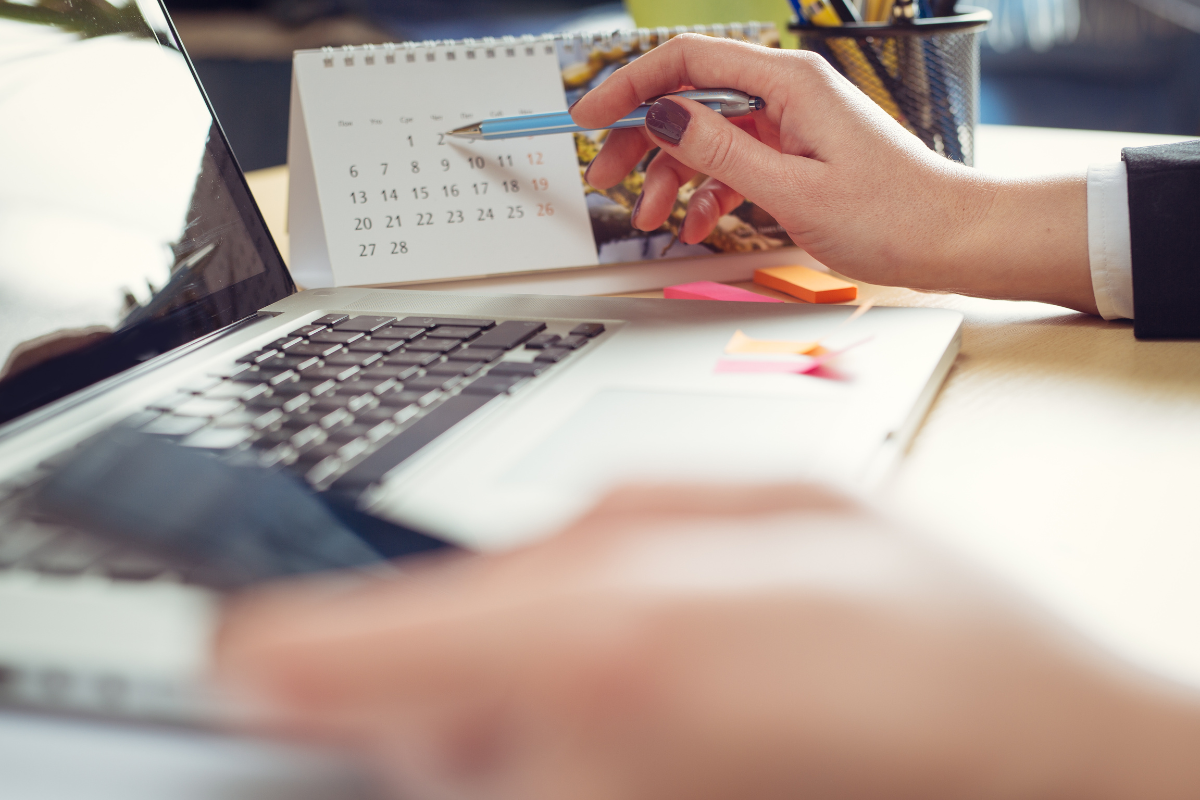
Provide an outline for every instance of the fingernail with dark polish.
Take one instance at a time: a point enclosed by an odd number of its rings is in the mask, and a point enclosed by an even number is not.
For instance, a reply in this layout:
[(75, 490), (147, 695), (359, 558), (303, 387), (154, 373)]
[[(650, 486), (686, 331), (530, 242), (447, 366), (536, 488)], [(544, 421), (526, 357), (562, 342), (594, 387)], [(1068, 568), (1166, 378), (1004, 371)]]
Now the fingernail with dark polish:
[(646, 114), (645, 125), (654, 135), (672, 145), (678, 145), (682, 138), (691, 118), (690, 112), (679, 104), (667, 99), (660, 99), (654, 103)]
[(636, 229), (636, 220), (644, 195), (640, 193), (635, 202), (631, 211), (631, 225)]

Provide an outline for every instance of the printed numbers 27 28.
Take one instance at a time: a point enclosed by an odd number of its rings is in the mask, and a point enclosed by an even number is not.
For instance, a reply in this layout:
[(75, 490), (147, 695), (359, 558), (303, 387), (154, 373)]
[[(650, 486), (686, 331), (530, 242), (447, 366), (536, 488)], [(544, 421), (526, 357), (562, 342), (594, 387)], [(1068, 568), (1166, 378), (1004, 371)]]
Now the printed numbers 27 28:
[(398, 242), (391, 242), (391, 255), (407, 254), (408, 250), (407, 243), (403, 241)]
[(375, 249), (376, 245), (372, 243), (373, 244), (360, 244), (360, 250), (359, 257), (367, 257), (375, 255)]

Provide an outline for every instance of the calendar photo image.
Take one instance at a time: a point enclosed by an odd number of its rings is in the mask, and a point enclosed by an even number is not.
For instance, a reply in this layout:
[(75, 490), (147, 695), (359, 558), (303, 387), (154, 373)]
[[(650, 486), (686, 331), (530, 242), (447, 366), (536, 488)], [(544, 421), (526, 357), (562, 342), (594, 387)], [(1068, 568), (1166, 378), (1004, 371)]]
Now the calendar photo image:
[[(699, 256), (717, 253), (746, 253), (780, 248), (792, 244), (781, 226), (767, 213), (748, 201), (721, 218), (713, 232), (702, 242), (689, 245), (679, 242), (678, 235), (686, 213), (687, 201), (707, 176), (700, 175), (680, 188), (674, 208), (667, 221), (658, 230), (646, 232), (633, 228), (631, 221), (632, 208), (642, 189), (646, 168), (658, 151), (653, 149), (631, 174), (616, 186), (605, 190), (594, 189), (583, 178), (589, 164), (598, 153), (609, 131), (574, 133), (582, 187), (585, 193), (599, 263), (604, 264)], [(602, 42), (582, 42), (566, 40), (560, 50), (564, 91), (568, 107), (614, 72), (658, 44), (661, 34), (655, 31), (643, 31), (640, 36), (616, 37)], [(751, 41), (767, 46), (779, 47), (778, 32), (772, 27), (713, 26), (719, 28), (714, 34)]]
[[(705, 177), (701, 176), (681, 187), (674, 211), (660, 229), (648, 233), (632, 228), (631, 214), (653, 152), (620, 185), (597, 191), (582, 176), (602, 145), (607, 131), (486, 141), (447, 136), (448, 131), (489, 118), (563, 110), (615, 70), (685, 29), (631, 31), (608, 36), (568, 35), (395, 44), (302, 51), (295, 53), (289, 138), (291, 267), (298, 282), (307, 287), (419, 283), (719, 254), (772, 250), (792, 244), (770, 215), (748, 202), (721, 218), (714, 232), (701, 243), (686, 245), (677, 240), (687, 201)], [(752, 24), (694, 27), (707, 34), (779, 46), (774, 26)]]

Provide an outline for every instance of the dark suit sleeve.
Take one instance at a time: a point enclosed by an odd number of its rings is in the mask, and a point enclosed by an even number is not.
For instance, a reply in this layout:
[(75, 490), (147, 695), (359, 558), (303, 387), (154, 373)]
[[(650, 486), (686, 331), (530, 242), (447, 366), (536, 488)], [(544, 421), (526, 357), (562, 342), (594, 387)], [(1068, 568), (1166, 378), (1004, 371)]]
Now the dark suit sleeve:
[(1125, 148), (1121, 154), (1127, 167), (1135, 329), (1138, 339), (1163, 338), (1200, 338), (1200, 144), (1199, 140), (1138, 148)]

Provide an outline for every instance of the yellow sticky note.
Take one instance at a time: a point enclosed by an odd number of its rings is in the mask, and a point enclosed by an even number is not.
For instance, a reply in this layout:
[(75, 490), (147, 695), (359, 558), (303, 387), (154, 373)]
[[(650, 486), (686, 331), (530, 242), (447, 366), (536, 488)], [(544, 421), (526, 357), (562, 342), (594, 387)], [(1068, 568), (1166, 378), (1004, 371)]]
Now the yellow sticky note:
[(808, 354), (818, 349), (819, 343), (815, 341), (802, 342), (798, 341), (755, 339), (744, 334), (741, 330), (737, 330), (725, 347), (725, 353), (794, 354)]

